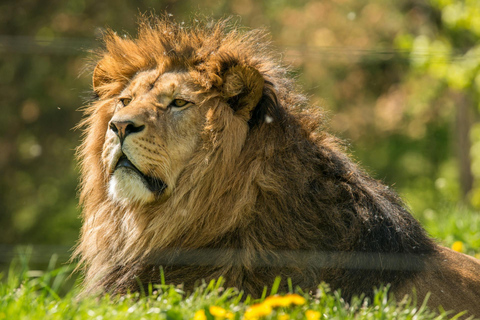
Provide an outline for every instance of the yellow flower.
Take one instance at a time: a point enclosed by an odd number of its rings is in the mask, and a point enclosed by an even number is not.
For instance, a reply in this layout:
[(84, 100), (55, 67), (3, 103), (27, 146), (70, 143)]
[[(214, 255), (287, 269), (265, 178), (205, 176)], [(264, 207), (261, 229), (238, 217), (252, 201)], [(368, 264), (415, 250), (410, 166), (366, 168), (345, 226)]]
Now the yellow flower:
[(193, 320), (205, 320), (207, 319), (205, 313), (206, 312), (202, 309), (197, 311), (196, 311), (194, 315)]
[(289, 314), (281, 314), (279, 315), (278, 315), (277, 319), (280, 320), (289, 320), (290, 318)]
[(306, 303), (306, 299), (303, 297), (297, 294), (289, 294), (285, 296), (285, 298), (289, 299), (290, 303), (297, 305), (302, 305)]
[[(296, 305), (302, 305), (306, 303), (306, 299), (301, 296), (297, 294), (289, 294), (284, 296), (280, 296), (276, 295), (266, 298), (262, 303), (253, 305), (247, 309), (244, 315), (245, 319), (255, 320), (261, 317), (269, 315), (272, 312), (273, 308), (280, 307), (287, 307), (293, 304)], [(283, 320), (289, 319), (289, 314), (282, 314), (278, 316), (278, 319)]]
[(319, 311), (309, 310), (308, 309), (305, 313), (307, 320), (319, 320), (321, 315)]
[(272, 311), (272, 308), (267, 304), (262, 303), (258, 304), (255, 304), (249, 307), (246, 311), (244, 315), (244, 319), (257, 319), (261, 317), (269, 315)]
[(263, 303), (271, 307), (271, 308), (280, 307), (286, 307), (292, 305), (290, 304), (301, 305), (305, 304), (306, 300), (301, 296), (297, 294), (289, 294), (282, 297), (277, 295), (268, 297)]
[(452, 250), (459, 252), (463, 252), (464, 251), (464, 247), (462, 242), (460, 241), (455, 241), (452, 246)]
[(210, 314), (214, 316), (217, 319), (222, 319), (226, 318), (229, 319), (233, 319), (234, 314), (220, 307), (216, 306), (210, 306), (209, 308)]
[(270, 306), (271, 308), (280, 307), (285, 307), (289, 305), (290, 305), (290, 301), (286, 298), (282, 296), (274, 295), (275, 296), (270, 296), (266, 298), (263, 302), (263, 304)]

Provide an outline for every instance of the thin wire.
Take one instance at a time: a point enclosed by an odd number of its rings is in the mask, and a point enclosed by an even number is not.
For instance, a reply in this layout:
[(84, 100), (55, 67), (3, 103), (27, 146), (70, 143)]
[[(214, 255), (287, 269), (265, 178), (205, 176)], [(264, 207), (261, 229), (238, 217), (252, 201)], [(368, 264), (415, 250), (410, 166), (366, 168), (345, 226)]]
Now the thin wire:
[[(466, 56), (459, 54), (447, 55), (443, 52), (421, 51), (411, 51), (400, 49), (368, 49), (353, 47), (323, 46), (324, 47), (311, 47), (303, 45), (285, 45), (279, 47), (281, 51), (285, 51), (287, 57), (299, 57), (322, 58), (364, 57), (384, 60), (394, 58), (425, 58), (429, 57), (438, 62), (445, 61), (457, 61), (480, 60), (480, 54)], [(49, 38), (43, 37), (21, 36), (0, 35), (0, 53), (42, 54), (79, 55), (83, 55), (100, 46), (101, 42), (91, 38)]]
[(10, 264), (13, 259), (25, 254), (29, 256), (30, 261), (33, 263), (48, 263), (54, 254), (58, 256), (59, 261), (64, 262), (68, 261), (70, 258), (72, 250), (72, 247), (59, 245), (38, 245), (32, 246), (12, 245), (0, 244), (0, 265), (6, 265)]
[(44, 54), (48, 54), (75, 55), (84, 54), (99, 46), (99, 43), (93, 39), (83, 38), (48, 38), (24, 36), (16, 36), (0, 35), (0, 53)]
[[(227, 264), (234, 266), (241, 266), (246, 253), (255, 258), (250, 262), (253, 267), (295, 267), (299, 265), (317, 268), (338, 268), (372, 270), (423, 270), (424, 266), (425, 255), (411, 253), (365, 252), (319, 251), (283, 250), (271, 250), (264, 252), (253, 252), (240, 249), (194, 249), (172, 248), (158, 251), (149, 262), (157, 265), (194, 266), (221, 266)], [(0, 245), (0, 265), (9, 263), (14, 258), (23, 256), (33, 263), (48, 263), (53, 255), (57, 255), (58, 261), (65, 262), (69, 260), (71, 248), (64, 246), (51, 246), (45, 245), (20, 247)]]

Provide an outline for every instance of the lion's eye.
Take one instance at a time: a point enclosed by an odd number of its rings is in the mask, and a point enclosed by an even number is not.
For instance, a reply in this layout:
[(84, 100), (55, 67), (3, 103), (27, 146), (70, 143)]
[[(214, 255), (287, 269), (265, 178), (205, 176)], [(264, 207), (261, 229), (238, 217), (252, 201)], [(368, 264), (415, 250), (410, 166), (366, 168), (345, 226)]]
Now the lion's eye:
[(123, 106), (127, 106), (131, 101), (133, 99), (129, 98), (120, 98), (119, 100)]
[(190, 104), (191, 102), (181, 99), (174, 99), (170, 104), (171, 107), (182, 108)]

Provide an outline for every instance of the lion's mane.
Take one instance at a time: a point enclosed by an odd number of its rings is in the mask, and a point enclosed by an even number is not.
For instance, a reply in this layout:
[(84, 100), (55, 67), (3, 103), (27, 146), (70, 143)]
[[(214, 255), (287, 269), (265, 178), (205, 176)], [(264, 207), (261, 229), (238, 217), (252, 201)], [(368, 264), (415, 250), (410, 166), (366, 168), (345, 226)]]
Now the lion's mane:
[[(122, 292), (138, 289), (139, 283), (159, 282), (161, 265), (168, 283), (183, 284), (189, 290), (201, 279), (209, 280), (223, 276), (227, 286), (234, 286), (254, 296), (261, 296), (264, 286), (272, 284), (276, 276), (282, 276), (281, 289), (288, 290), (286, 279), (307, 290), (313, 290), (323, 280), (335, 289), (339, 288), (346, 299), (361, 293), (372, 294), (373, 287), (390, 283), (395, 290), (425, 270), (426, 258), (437, 254), (437, 245), (432, 242), (395, 193), (363, 172), (345, 153), (340, 143), (322, 130), (323, 118), (319, 108), (313, 108), (298, 90), (278, 56), (272, 52), (268, 38), (263, 31), (243, 31), (228, 22), (194, 22), (190, 27), (163, 17), (142, 20), (137, 38), (108, 33), (105, 38), (106, 47), (99, 52), (93, 80), (96, 98), (86, 109), (86, 117), (81, 125), (85, 131), (85, 138), (79, 150), (81, 165), (81, 199), (84, 221), (81, 238), (76, 252), (86, 269), (86, 291)], [(233, 69), (256, 70), (263, 79), (259, 97), (254, 97), (255, 74), (246, 72), (241, 75), (244, 86), (236, 96), (226, 99), (231, 106), (231, 113), (213, 107), (203, 126), (201, 144), (179, 177), (177, 187), (165, 202), (148, 205), (120, 205), (109, 199), (106, 185), (108, 177), (100, 161), (105, 132), (112, 114), (109, 104), (135, 74), (161, 65), (190, 72), (208, 99), (220, 98), (228, 85), (225, 75)], [(242, 108), (253, 101), (254, 105), (248, 113), (242, 113)], [(393, 265), (383, 254), (399, 256)], [(365, 258), (375, 263), (366, 267)]]

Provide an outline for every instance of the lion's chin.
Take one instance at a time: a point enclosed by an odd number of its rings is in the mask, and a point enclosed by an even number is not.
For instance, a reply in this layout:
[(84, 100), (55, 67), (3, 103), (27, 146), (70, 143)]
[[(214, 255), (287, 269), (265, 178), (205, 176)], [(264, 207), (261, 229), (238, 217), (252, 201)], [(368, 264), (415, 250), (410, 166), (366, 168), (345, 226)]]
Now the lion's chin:
[(142, 204), (146, 204), (165, 197), (167, 193), (167, 185), (161, 180), (146, 176), (123, 154), (118, 160), (109, 182), (109, 195), (114, 201), (121, 202), (125, 204), (131, 203)]
[(156, 198), (156, 194), (148, 188), (142, 177), (128, 169), (122, 168), (118, 168), (113, 174), (109, 182), (109, 196), (116, 202), (128, 203), (145, 204), (153, 202)]

